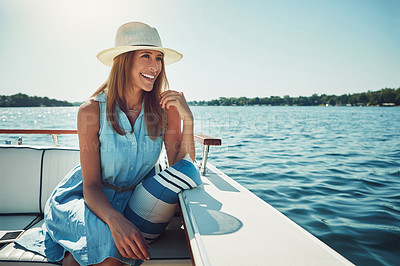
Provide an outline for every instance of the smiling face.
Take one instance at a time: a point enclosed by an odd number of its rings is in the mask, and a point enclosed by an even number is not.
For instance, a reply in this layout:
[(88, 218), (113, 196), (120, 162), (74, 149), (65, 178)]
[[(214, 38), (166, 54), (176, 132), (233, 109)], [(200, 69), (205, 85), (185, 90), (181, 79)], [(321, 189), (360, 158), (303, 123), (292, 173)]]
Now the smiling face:
[(133, 90), (136, 91), (143, 90), (148, 92), (152, 90), (155, 82), (162, 69), (163, 53), (158, 51), (152, 50), (139, 50), (134, 53), (133, 63), (131, 71), (131, 77)]

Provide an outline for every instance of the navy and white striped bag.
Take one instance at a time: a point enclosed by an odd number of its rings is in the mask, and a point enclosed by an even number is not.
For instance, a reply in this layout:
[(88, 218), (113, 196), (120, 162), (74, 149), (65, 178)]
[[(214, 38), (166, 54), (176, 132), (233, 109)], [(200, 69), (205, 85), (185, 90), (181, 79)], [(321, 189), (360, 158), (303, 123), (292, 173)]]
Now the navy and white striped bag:
[(199, 172), (196, 166), (192, 163), (187, 155), (186, 157), (163, 171), (158, 163), (144, 179), (135, 189), (131, 197), (125, 210), (124, 216), (137, 226), (144, 236), (148, 243), (154, 241), (164, 230), (174, 215), (178, 198), (178, 193), (186, 189), (190, 189), (198, 186), (202, 184)]

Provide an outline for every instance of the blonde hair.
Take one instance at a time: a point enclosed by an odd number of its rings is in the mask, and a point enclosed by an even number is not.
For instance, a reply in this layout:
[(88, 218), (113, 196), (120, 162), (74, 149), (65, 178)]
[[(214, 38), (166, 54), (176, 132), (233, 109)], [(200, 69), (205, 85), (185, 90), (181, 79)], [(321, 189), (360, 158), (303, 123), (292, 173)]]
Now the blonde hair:
[[(128, 111), (126, 102), (123, 96), (126, 89), (131, 88), (132, 85), (131, 74), (135, 51), (119, 55), (115, 58), (108, 78), (92, 96), (93, 97), (100, 94), (105, 91), (107, 96), (106, 105), (107, 120), (118, 134), (123, 135), (128, 133), (119, 125), (116, 110), (117, 105), (125, 114)], [(142, 91), (144, 106), (144, 115), (145, 123), (148, 134), (152, 140), (162, 136), (166, 127), (166, 116), (164, 112), (161, 108), (158, 100), (161, 93), (168, 88), (169, 84), (165, 72), (164, 61), (163, 59), (160, 73), (154, 83), (152, 91)], [(134, 121), (128, 116), (132, 129), (131, 133), (133, 133)]]

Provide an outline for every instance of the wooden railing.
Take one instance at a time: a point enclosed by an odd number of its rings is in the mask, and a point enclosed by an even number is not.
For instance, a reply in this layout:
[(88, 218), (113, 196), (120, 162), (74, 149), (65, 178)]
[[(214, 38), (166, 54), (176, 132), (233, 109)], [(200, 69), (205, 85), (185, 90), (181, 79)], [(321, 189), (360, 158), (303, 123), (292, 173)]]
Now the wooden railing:
[[(0, 134), (48, 134), (52, 136), (55, 146), (59, 146), (58, 137), (59, 135), (70, 134), (77, 134), (77, 130), (73, 130), (51, 129), (0, 129)], [(203, 134), (194, 133), (194, 137), (195, 141), (203, 145), (203, 155), (200, 170), (201, 174), (204, 175), (206, 171), (206, 167), (209, 151), (210, 146), (221, 146), (221, 139), (213, 137), (208, 136)]]
[(212, 146), (220, 146), (221, 144), (221, 139), (216, 138), (207, 136), (202, 134), (195, 133), (194, 136), (195, 141), (196, 141), (203, 145), (203, 153), (201, 165), (200, 169), (200, 173), (203, 175), (205, 175), (206, 171), (206, 167), (209, 151), (209, 147)]
[(67, 130), (49, 129), (0, 129), (0, 134), (44, 134), (42, 135), (48, 134), (52, 136), (55, 146), (59, 146), (58, 137), (59, 135), (70, 134), (77, 134), (77, 130)]

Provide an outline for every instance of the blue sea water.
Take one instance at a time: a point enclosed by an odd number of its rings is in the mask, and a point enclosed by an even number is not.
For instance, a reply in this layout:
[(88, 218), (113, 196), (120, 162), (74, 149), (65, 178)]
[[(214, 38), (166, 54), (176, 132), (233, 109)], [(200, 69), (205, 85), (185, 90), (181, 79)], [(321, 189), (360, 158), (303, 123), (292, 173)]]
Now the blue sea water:
[[(397, 265), (400, 257), (400, 108), (358, 107), (269, 107), (265, 106), (243, 107), (207, 107), (193, 106), (192, 110), (195, 117), (195, 132), (222, 138), (222, 147), (211, 147), (209, 160), (221, 170), (333, 248), (352, 262), (358, 265)], [(57, 107), (51, 108), (41, 107), (39, 108), (0, 108), (0, 128), (51, 129), (75, 129), (77, 107)], [(52, 145), (51, 136), (31, 135), (23, 137), (24, 144), (41, 145)], [(77, 136), (60, 136), (60, 143), (64, 146), (77, 146)], [(0, 135), (1, 144), (8, 138), (16, 145), (18, 135)], [(200, 159), (201, 149), (198, 145), (197, 155)]]

